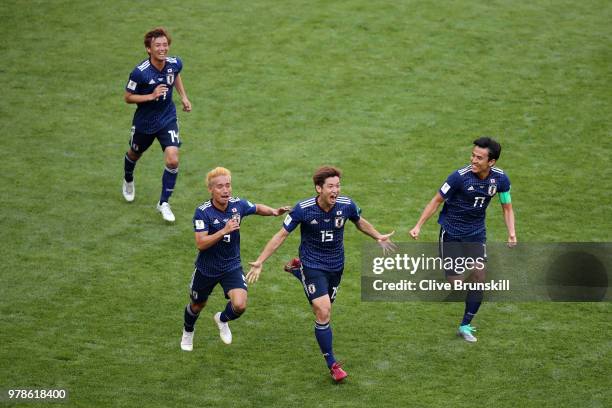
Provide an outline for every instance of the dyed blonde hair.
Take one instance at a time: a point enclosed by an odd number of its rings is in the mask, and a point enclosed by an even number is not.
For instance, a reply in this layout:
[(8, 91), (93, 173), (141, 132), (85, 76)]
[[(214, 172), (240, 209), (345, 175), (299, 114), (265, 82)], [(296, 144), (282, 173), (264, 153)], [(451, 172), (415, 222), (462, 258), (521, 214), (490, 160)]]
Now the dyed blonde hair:
[(206, 180), (208, 188), (212, 186), (212, 180), (215, 178), (219, 176), (228, 176), (230, 179), (230, 183), (231, 181), (231, 172), (227, 169), (223, 167), (216, 167), (207, 173)]

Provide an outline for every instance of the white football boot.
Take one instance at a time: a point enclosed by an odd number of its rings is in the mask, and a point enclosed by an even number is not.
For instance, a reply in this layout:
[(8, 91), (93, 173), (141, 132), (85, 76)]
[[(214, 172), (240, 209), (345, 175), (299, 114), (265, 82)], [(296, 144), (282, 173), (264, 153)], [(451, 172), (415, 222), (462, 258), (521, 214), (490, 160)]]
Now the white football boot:
[(464, 325), (460, 326), (458, 330), (457, 335), (463, 338), (465, 341), (470, 342), (477, 342), (477, 338), (473, 335), (473, 332), (477, 330), (474, 328), (469, 324), (468, 325)]
[(183, 333), (181, 341), (181, 349), (184, 351), (192, 351), (193, 349), (193, 341), (194, 331), (190, 332), (185, 331), (185, 329), (183, 329)]
[(123, 181), (122, 191), (124, 199), (128, 202), (130, 202), (134, 201), (135, 197), (135, 186), (134, 181), (130, 182), (125, 181), (125, 178)]
[(169, 204), (166, 202), (162, 203), (158, 203), (157, 206), (157, 210), (161, 213), (164, 220), (168, 222), (173, 222), (175, 221), (175, 217), (171, 209)]
[(219, 329), (219, 332), (221, 340), (226, 344), (231, 344), (232, 342), (232, 334), (230, 330), (229, 325), (227, 322), (222, 322), (220, 319), (221, 312), (217, 312), (213, 317), (213, 318)]

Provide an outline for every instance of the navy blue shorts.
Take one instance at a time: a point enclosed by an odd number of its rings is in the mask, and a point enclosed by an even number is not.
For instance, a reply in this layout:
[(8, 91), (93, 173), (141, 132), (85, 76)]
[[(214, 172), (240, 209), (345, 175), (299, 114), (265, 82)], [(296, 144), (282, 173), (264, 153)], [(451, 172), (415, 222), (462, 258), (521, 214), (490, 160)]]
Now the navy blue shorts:
[(238, 288), (247, 290), (247, 285), (242, 266), (232, 271), (227, 272), (218, 277), (211, 277), (205, 276), (199, 271), (196, 268), (193, 273), (189, 289), (191, 299), (194, 304), (198, 304), (206, 301), (214, 288), (219, 283), (222, 287), (226, 298), (229, 299), (228, 293), (230, 290)]
[(131, 149), (138, 154), (144, 153), (151, 145), (156, 138), (159, 142), (163, 151), (169, 146), (180, 147), (182, 143), (179, 137), (178, 121), (174, 121), (157, 132), (152, 134), (140, 133), (133, 125), (131, 131), (131, 135), (129, 143)]
[(329, 295), (331, 302), (334, 302), (341, 280), (343, 271), (341, 270), (337, 272), (329, 272), (307, 268), (302, 265), (301, 272), (301, 279), (304, 291), (310, 304), (313, 300), (322, 296)]
[[(486, 262), (486, 235), (484, 234), (466, 237), (455, 237), (448, 234), (445, 230), (441, 228), (439, 238), (439, 252), (443, 262), (446, 276), (457, 276), (473, 269)], [(452, 266), (450, 261), (447, 259), (452, 259)]]

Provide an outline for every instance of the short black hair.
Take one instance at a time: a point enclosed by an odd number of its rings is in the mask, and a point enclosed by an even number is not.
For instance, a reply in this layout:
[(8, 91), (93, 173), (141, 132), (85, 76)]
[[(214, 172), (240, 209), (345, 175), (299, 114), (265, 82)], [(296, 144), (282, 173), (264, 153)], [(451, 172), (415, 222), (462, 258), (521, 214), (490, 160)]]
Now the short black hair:
[(483, 148), (487, 148), (489, 153), (488, 154), (488, 160), (498, 160), (500, 156), (502, 148), (500, 144), (492, 138), (488, 137), (481, 137), (473, 141), (473, 145)]

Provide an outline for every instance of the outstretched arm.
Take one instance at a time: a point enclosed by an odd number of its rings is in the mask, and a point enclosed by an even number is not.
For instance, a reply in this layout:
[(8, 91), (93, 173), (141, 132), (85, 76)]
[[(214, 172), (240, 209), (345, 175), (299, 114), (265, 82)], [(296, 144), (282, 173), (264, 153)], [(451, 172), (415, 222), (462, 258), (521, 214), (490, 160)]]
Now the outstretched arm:
[(440, 205), (445, 201), (438, 191), (436, 194), (426, 206), (423, 211), (420, 217), (415, 226), (411, 229), (409, 233), (412, 238), (416, 240), (419, 236), (421, 228), (430, 217), (436, 213)]
[(383, 249), (384, 254), (390, 253), (396, 249), (396, 245), (392, 242), (390, 237), (394, 234), (395, 230), (388, 234), (382, 234), (377, 231), (372, 224), (362, 217), (361, 216), (355, 224), (359, 231), (371, 237), (376, 240)]
[(515, 229), (515, 219), (513, 210), (511, 202), (506, 204), (502, 204), (502, 207), (504, 219), (508, 232), (508, 246), (512, 247), (516, 245), (517, 239)]
[(262, 271), (262, 267), (264, 262), (280, 247), (289, 234), (289, 233), (285, 228), (281, 228), (270, 240), (266, 245), (259, 256), (256, 261), (248, 263), (252, 266), (246, 276), (248, 282), (253, 283), (257, 281)]
[(292, 207), (288, 206), (284, 206), (279, 208), (274, 208), (267, 206), (263, 204), (256, 204), (256, 213), (257, 215), (266, 216), (279, 216), (284, 214), (290, 211)]

